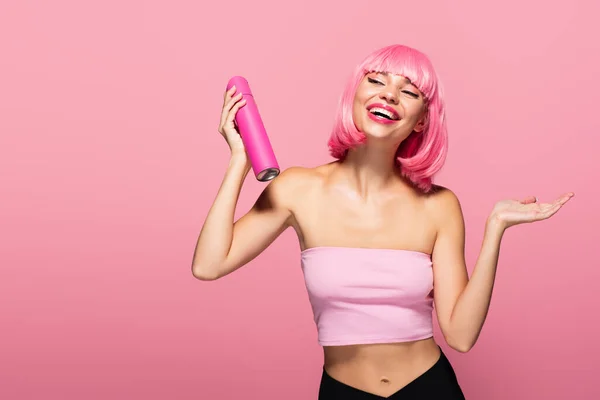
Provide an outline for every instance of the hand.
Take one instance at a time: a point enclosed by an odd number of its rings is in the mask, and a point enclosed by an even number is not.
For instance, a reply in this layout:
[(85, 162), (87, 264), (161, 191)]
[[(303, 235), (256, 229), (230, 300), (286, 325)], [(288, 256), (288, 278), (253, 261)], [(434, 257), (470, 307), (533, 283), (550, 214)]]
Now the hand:
[(522, 200), (503, 200), (498, 202), (495, 206), (490, 216), (490, 220), (499, 223), (502, 228), (505, 229), (511, 226), (524, 223), (529, 223), (547, 219), (557, 213), (564, 204), (575, 195), (571, 192), (561, 196), (551, 203), (539, 203), (536, 197), (532, 196), (526, 198)]
[(247, 160), (247, 156), (244, 145), (235, 122), (235, 117), (238, 110), (247, 102), (242, 99), (242, 92), (235, 95), (236, 87), (234, 86), (224, 93), (224, 100), (220, 122), (218, 129), (219, 133), (224, 137), (228, 144), (232, 153), (232, 157), (241, 157)]

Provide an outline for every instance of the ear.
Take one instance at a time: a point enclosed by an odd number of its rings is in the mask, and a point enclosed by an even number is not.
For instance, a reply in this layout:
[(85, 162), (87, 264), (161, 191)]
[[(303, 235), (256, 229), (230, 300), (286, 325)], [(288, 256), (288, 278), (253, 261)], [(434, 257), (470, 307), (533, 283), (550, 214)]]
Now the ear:
[(427, 125), (428, 119), (428, 114), (429, 116), (427, 109), (426, 109), (423, 114), (423, 115), (419, 121), (415, 126), (413, 130), (418, 133), (420, 133), (424, 130), (426, 125)]

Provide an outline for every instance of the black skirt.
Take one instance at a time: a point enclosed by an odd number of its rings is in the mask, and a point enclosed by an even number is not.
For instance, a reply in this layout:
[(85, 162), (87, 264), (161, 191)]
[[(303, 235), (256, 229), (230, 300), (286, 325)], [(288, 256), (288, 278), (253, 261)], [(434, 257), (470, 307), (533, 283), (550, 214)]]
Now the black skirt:
[(392, 395), (388, 397), (384, 397), (358, 389), (340, 382), (333, 378), (323, 369), (323, 372), (319, 389), (319, 400), (371, 400), (382, 399), (405, 400), (419, 399), (420, 400), (464, 400), (465, 398), (457, 379), (453, 368), (443, 352), (440, 349), (441, 355), (437, 362), (428, 370)]

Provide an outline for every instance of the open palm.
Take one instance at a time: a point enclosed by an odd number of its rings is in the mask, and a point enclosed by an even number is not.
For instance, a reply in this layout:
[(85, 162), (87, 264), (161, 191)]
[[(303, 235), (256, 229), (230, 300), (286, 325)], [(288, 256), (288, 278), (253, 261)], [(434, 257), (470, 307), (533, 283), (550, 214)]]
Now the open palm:
[(531, 196), (522, 200), (503, 200), (498, 202), (493, 209), (492, 214), (496, 220), (501, 222), (505, 228), (515, 225), (525, 223), (529, 223), (547, 219), (558, 212), (563, 205), (575, 195), (571, 192), (558, 197), (555, 201), (548, 203), (539, 203), (536, 197)]

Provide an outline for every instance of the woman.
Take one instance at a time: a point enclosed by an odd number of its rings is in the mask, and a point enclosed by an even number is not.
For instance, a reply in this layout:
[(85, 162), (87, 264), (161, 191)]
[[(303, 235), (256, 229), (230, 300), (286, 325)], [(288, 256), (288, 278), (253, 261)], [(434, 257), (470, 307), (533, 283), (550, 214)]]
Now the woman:
[(569, 193), (548, 204), (539, 204), (536, 198), (498, 201), (488, 217), (481, 251), (470, 280), (465, 266), (464, 249), (465, 234), (463, 218), (459, 202), (451, 190), (432, 184), (432, 176), (441, 169), (446, 156), (447, 141), (442, 90), (432, 65), (424, 54), (407, 46), (393, 45), (374, 52), (358, 66), (343, 95), (329, 142), (330, 151), (337, 161), (314, 168), (289, 168), (267, 185), (252, 209), (234, 224), (234, 212), (243, 181), (250, 169), (248, 158), (234, 123), (237, 110), (244, 105), (234, 88), (225, 93), (219, 130), (231, 148), (231, 159), (222, 184), (201, 230), (193, 258), (193, 275), (202, 280), (214, 280), (231, 273), (255, 258), (290, 225), (298, 234), (303, 272), (325, 358), (318, 399), (460, 399), (464, 397), (451, 365), (433, 338), (432, 316), (434, 305), (441, 330), (449, 347), (460, 352), (468, 352), (476, 342), (487, 314), (494, 282), (501, 238), (509, 226), (546, 219), (556, 213), (574, 194)]

